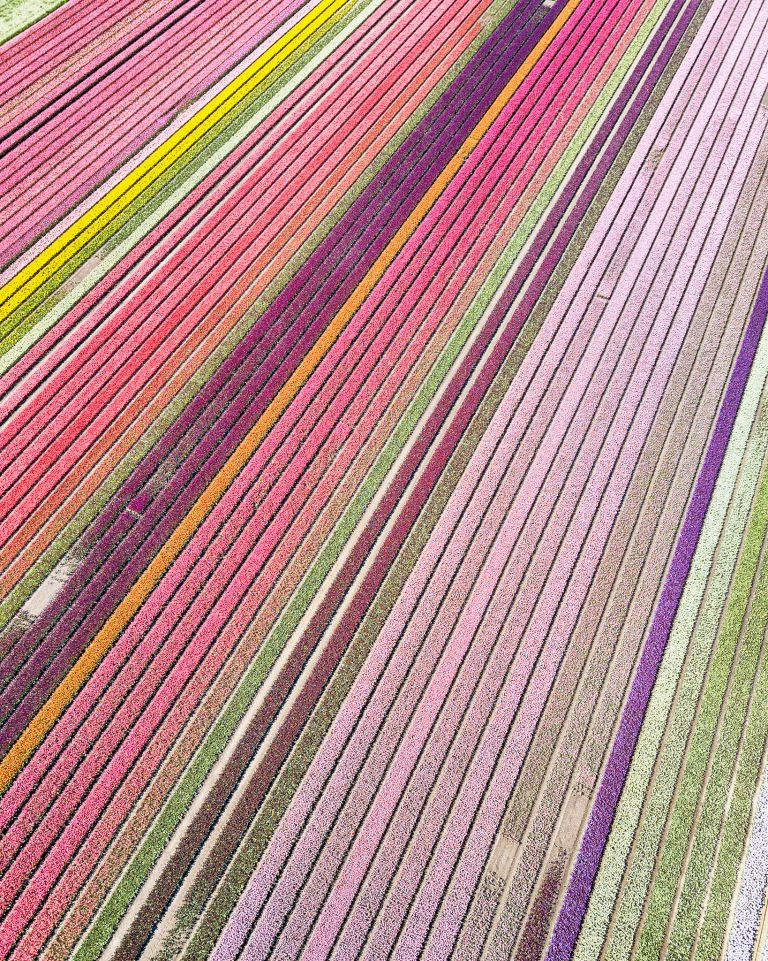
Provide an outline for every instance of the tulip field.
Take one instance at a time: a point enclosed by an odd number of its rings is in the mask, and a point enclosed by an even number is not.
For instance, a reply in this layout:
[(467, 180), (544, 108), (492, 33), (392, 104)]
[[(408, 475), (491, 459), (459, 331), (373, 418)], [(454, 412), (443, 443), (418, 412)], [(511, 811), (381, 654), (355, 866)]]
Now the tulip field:
[(768, 4), (759, 0), (0, 0), (0, 958), (15, 961), (442, 961), (768, 961)]

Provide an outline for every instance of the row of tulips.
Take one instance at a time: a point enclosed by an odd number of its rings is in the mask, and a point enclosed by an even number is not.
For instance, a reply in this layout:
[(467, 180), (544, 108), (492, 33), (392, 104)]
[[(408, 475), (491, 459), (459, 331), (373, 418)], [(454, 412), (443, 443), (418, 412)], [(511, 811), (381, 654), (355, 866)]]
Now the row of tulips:
[(744, 862), (730, 930), (725, 961), (752, 961), (757, 942), (765, 901), (768, 894), (768, 818), (768, 772), (764, 772), (755, 800), (746, 858)]
[(649, 706), (575, 955), (578, 961), (593, 957), (601, 950), (611, 915), (615, 914), (606, 955), (612, 959), (629, 958), (671, 802), (722, 607), (725, 602), (768, 439), (768, 422), (752, 441), (745, 469), (740, 471), (766, 373), (756, 368), (750, 380), (692, 566), (691, 572)]

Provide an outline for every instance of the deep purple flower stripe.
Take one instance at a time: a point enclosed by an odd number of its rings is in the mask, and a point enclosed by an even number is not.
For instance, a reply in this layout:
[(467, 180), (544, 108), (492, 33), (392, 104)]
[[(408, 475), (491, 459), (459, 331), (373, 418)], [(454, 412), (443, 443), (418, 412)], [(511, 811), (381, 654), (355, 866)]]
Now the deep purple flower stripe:
[[(335, 230), (315, 253), (176, 424), (112, 501), (107, 515), (123, 536), (115, 550), (115, 526), (110, 526), (56, 600), (26, 635), (22, 649), (35, 652), (0, 698), (0, 716), (8, 714), (19, 694), (33, 683), (42, 669), (42, 676), (0, 730), (0, 750), (4, 750), (17, 737), (43, 699), (111, 613), (115, 604), (182, 518), (187, 509), (270, 402), (324, 328), (451, 156), (541, 35), (558, 10), (554, 8), (532, 33), (525, 30), (514, 58), (501, 64), (501, 69), (483, 86), (479, 105), (462, 99), (458, 129), (446, 125), (437, 136), (422, 159), (372, 218), (364, 206), (353, 207)], [(242, 381), (253, 368), (253, 359), (245, 353), (262, 332), (274, 332), (279, 318), (291, 330), (286, 320), (298, 309), (310, 315), (312, 284), (321, 275), (321, 262), (342, 259), (318, 291), (331, 297), (296, 344), (284, 343), (269, 355), (269, 365), (282, 360), (276, 370), (257, 369), (243, 388)], [(206, 426), (223, 406), (223, 414), (181, 465), (160, 496), (155, 498), (140, 517), (125, 513), (117, 525), (117, 517), (129, 498), (136, 498), (138, 484), (148, 485), (163, 459), (170, 460), (178, 443), (190, 443), (183, 433), (190, 427)], [(504, 35), (511, 34), (513, 44), (518, 36), (514, 29), (519, 11), (518, 6), (507, 18)], [(348, 222), (353, 211), (363, 234), (350, 243)], [(360, 196), (378, 205), (381, 199), (378, 180), (372, 182), (373, 193)], [(404, 163), (397, 153), (395, 173), (402, 173)], [(234, 377), (222, 399), (225, 379), (232, 373)], [(75, 630), (74, 604), (83, 627)], [(229, 406), (225, 404), (233, 389), (239, 391)], [(525, 12), (535, 7), (535, 0), (526, 0)], [(126, 537), (124, 522), (133, 527)], [(355, 264), (361, 246), (365, 253)], [(454, 103), (459, 92), (451, 88)], [(255, 362), (265, 359), (266, 351)]]
[(725, 395), (675, 550), (670, 568), (638, 666), (616, 736), (557, 920), (546, 957), (548, 961), (566, 961), (572, 956), (648, 704), (655, 679), (663, 656), (712, 495), (768, 313), (768, 270), (764, 276)]

